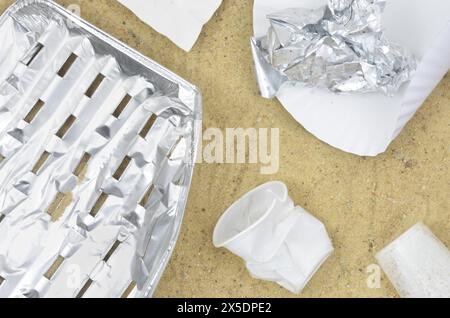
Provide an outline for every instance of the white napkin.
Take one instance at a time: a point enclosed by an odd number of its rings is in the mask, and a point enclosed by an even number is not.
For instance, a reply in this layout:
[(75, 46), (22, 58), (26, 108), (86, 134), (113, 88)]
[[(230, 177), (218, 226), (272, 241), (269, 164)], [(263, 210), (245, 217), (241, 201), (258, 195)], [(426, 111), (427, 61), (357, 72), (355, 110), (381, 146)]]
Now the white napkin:
[[(385, 151), (389, 145), (398, 135), (446, 73), (450, 67), (450, 1), (434, 0), (388, 0), (383, 19), (384, 28), (389, 39), (407, 47), (421, 60), (416, 74), (412, 81), (407, 85), (393, 98), (380, 94), (346, 95), (337, 95), (321, 89), (308, 89), (296, 87), (291, 83), (283, 86), (277, 97), (290, 114), (309, 131), (323, 141), (344, 151), (364, 156), (375, 156)], [(257, 38), (266, 35), (269, 25), (266, 15), (288, 8), (297, 7), (315, 8), (326, 4), (327, 0), (254, 0), (254, 33)]]
[(121, 3), (126, 6), (131, 10), (143, 21), (152, 27), (157, 31), (166, 36), (178, 46), (188, 52), (190, 51), (200, 35), (203, 25), (207, 23), (220, 5), (222, 0), (196, 0), (192, 1), (188, 0), (117, 0)]

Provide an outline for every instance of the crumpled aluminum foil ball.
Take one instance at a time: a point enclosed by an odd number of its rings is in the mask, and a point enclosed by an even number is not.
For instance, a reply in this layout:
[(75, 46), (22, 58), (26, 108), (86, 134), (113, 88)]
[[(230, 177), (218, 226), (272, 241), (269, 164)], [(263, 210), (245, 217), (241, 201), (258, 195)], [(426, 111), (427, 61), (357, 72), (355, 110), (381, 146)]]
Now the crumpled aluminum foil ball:
[(329, 0), (328, 5), (316, 9), (292, 8), (267, 16), (271, 24), (266, 37), (259, 39), (251, 39), (258, 80), (262, 96), (266, 98), (273, 98), (285, 82), (297, 82), (309, 87), (323, 87), (335, 93), (358, 93), (381, 92), (389, 96), (395, 95), (403, 84), (410, 80), (417, 65), (416, 58), (409, 50), (389, 41), (384, 34), (381, 23), (381, 17), (387, 0)]

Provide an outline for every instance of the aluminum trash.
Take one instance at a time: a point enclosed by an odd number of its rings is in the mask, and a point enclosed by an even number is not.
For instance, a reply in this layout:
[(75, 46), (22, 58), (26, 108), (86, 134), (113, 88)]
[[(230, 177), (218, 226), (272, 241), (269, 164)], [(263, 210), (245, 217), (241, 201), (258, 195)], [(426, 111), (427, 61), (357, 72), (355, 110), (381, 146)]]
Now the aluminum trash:
[(43, 0), (22, 0), (12, 5), (0, 18), (0, 32), (2, 39), (0, 53), (0, 297), (34, 298), (39, 297), (108, 297), (151, 297), (176, 243), (189, 191), (200, 133), (202, 113), (200, 93), (194, 86), (51, 1)]

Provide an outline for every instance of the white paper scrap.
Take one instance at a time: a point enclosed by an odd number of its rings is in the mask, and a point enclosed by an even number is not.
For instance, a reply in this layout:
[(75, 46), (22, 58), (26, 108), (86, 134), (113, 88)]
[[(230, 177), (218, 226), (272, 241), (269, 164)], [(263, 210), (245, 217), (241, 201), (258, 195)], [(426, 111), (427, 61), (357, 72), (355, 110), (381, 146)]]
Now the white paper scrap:
[(160, 33), (166, 36), (179, 47), (188, 52), (191, 50), (198, 38), (204, 25), (209, 21), (214, 13), (220, 6), (222, 0), (197, 0), (193, 1), (187, 0), (117, 0), (122, 4), (127, 7), (132, 11), (143, 21)]

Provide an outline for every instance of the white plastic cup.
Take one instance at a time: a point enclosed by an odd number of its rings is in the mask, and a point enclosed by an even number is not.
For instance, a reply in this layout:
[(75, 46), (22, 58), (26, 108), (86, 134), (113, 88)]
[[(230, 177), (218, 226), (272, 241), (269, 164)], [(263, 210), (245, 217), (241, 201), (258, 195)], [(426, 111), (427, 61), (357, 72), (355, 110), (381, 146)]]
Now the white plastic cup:
[(227, 210), (220, 219), (214, 231), (213, 242), (216, 247), (224, 247), (240, 257), (245, 261), (248, 270), (254, 278), (276, 282), (293, 293), (299, 293), (305, 286), (314, 274), (333, 251), (331, 241), (323, 224), (303, 209), (295, 206), (292, 200), (288, 195), (287, 187), (281, 182), (270, 182), (256, 188), (245, 195)]

